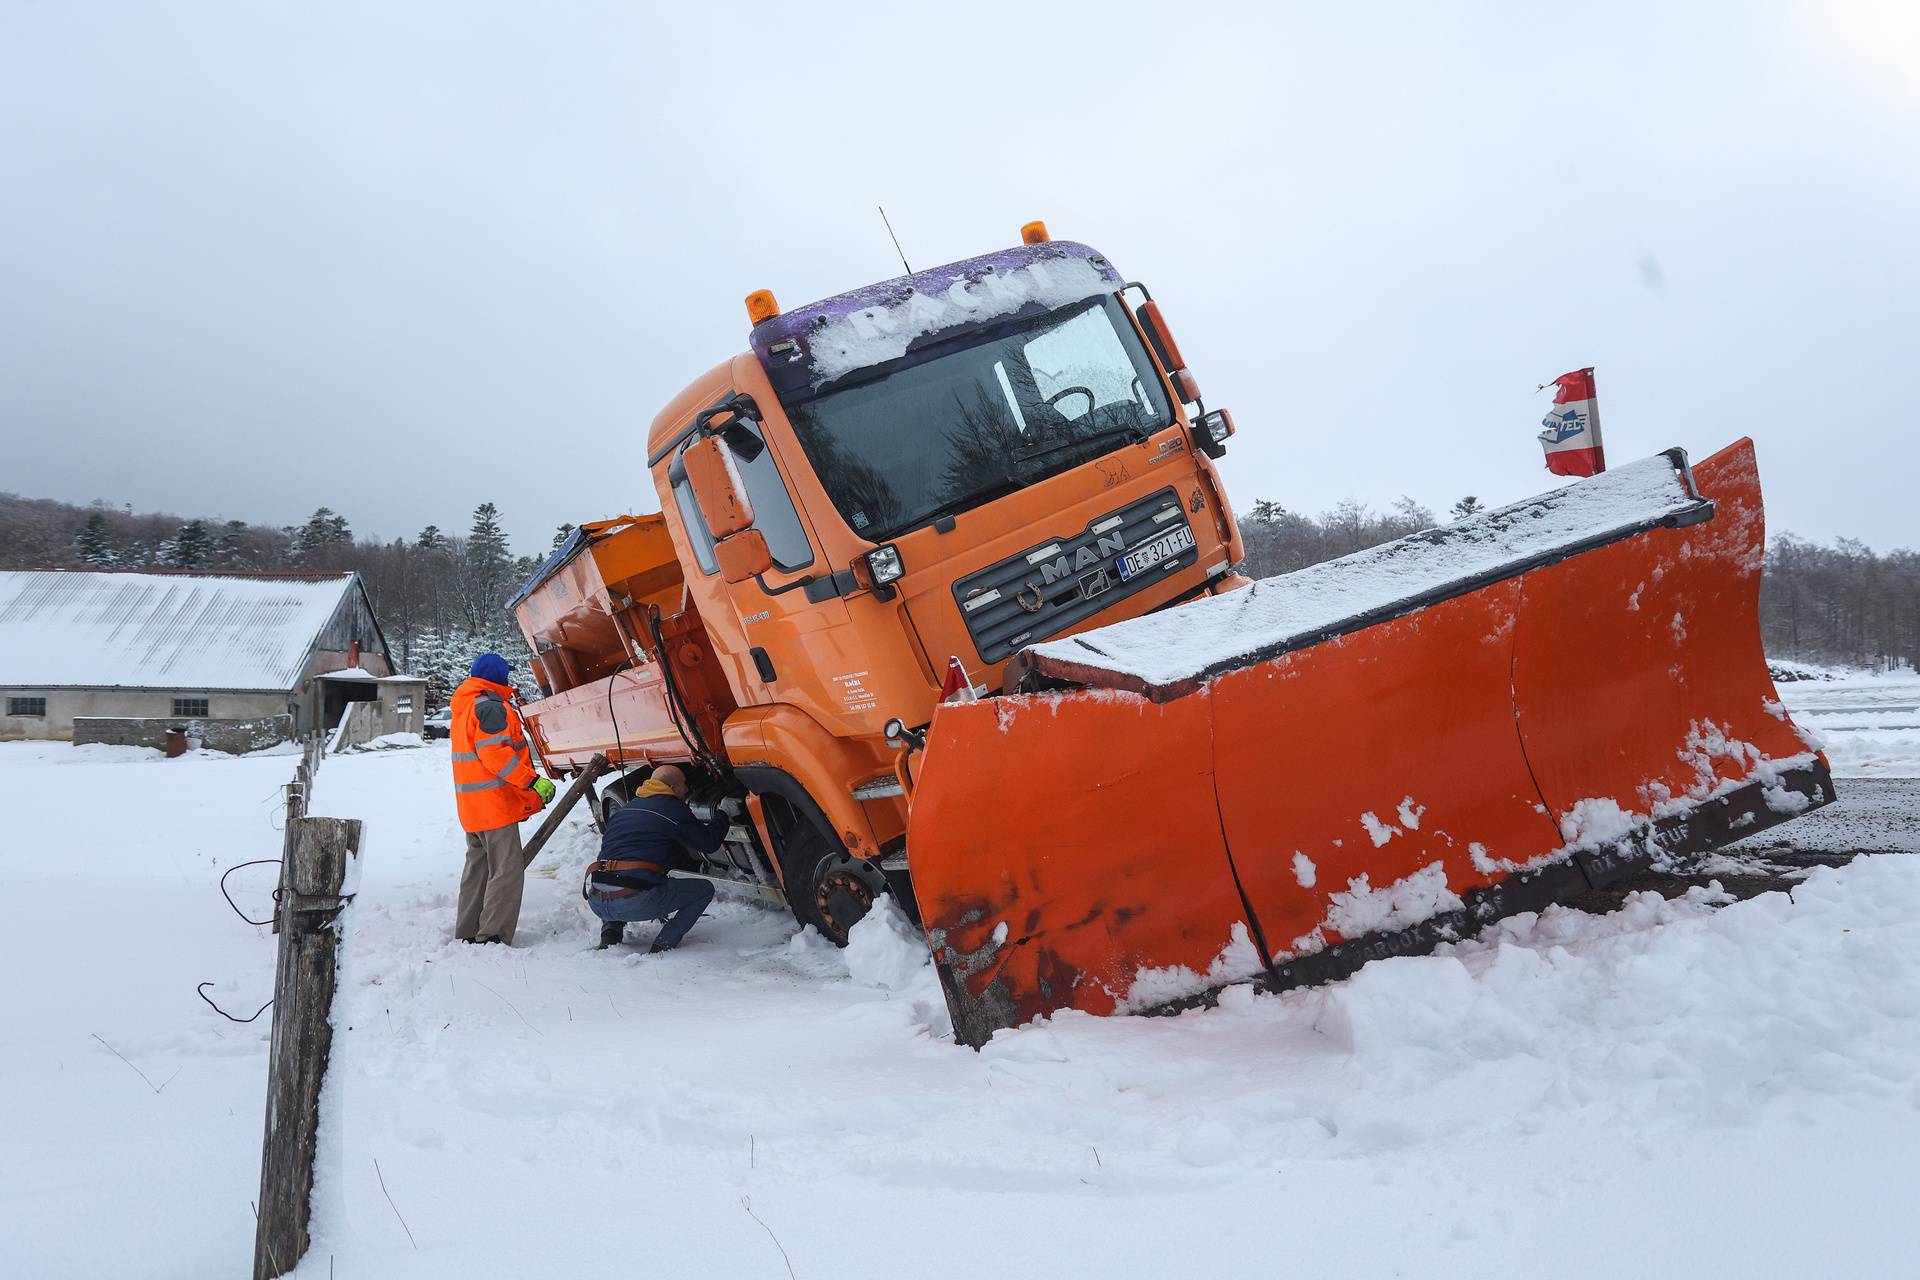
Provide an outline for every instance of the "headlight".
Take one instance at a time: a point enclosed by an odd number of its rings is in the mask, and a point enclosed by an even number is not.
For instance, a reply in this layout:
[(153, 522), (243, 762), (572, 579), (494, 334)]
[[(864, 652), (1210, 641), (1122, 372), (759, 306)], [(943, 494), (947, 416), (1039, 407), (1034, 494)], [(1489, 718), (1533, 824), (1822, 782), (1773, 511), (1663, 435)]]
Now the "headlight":
[(1196, 441), (1202, 451), (1210, 457), (1219, 457), (1224, 451), (1225, 443), (1234, 433), (1234, 427), (1230, 412), (1223, 409), (1211, 411), (1203, 415), (1194, 425)]
[(892, 583), (901, 577), (904, 571), (898, 548), (890, 544), (866, 553), (865, 558), (870, 578), (875, 586), (883, 587)]

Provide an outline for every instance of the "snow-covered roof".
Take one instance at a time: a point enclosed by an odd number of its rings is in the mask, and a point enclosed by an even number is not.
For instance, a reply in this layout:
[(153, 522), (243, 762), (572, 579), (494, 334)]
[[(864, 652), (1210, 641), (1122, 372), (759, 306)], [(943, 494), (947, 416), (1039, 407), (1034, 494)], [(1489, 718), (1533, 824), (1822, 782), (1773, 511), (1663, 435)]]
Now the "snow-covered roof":
[(237, 690), (288, 690), (297, 684), (309, 653), (350, 590), (359, 590), (355, 576), (280, 577), (57, 571), (0, 571), (0, 685), (20, 687), (114, 687)]
[(354, 667), (317, 673), (315, 678), (325, 680), (343, 680), (378, 683), (425, 683), (425, 677), (405, 675), (377, 676), (372, 672), (360, 667)]

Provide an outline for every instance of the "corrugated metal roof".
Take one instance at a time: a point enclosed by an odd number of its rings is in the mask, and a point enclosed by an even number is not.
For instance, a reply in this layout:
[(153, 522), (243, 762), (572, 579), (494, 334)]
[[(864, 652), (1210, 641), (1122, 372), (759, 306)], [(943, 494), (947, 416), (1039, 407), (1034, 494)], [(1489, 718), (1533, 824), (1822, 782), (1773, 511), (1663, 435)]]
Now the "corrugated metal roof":
[(0, 571), (0, 686), (282, 690), (294, 687), (314, 642), (356, 580), (352, 574), (314, 578), (49, 571)]

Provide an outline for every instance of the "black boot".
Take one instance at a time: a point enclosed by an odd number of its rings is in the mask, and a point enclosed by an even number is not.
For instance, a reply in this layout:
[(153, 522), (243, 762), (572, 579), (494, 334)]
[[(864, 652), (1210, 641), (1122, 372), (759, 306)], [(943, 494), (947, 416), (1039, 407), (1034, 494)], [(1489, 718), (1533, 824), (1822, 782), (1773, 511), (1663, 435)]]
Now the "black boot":
[(603, 950), (619, 945), (623, 940), (624, 934), (624, 923), (608, 923), (603, 925), (601, 930), (598, 944), (596, 949)]
[(665, 943), (657, 940), (649, 946), (647, 954), (655, 954), (667, 952), (674, 950), (677, 944), (669, 943)]

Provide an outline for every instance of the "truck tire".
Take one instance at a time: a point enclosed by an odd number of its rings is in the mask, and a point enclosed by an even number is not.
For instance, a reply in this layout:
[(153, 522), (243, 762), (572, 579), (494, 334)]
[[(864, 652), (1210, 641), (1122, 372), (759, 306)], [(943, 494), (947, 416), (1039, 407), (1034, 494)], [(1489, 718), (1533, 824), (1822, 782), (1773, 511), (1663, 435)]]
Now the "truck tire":
[(789, 906), (799, 924), (812, 926), (836, 946), (846, 947), (852, 926), (865, 916), (875, 900), (886, 891), (885, 879), (876, 867), (852, 857), (813, 823), (801, 817), (780, 852)]

